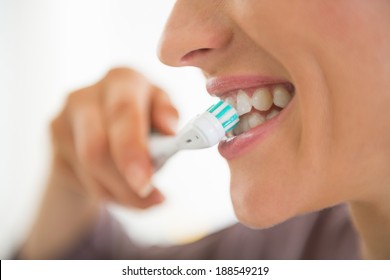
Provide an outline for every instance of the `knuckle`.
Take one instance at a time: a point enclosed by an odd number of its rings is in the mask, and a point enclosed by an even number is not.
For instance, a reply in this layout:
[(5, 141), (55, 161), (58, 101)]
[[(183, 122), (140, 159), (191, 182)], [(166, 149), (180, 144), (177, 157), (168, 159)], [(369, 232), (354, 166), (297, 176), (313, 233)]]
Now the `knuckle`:
[(74, 108), (79, 106), (82, 105), (90, 104), (91, 102), (92, 101), (96, 99), (92, 98), (98, 93), (97, 88), (98, 87), (94, 85), (92, 86), (80, 89), (70, 93), (66, 98), (65, 107)]
[(68, 104), (72, 104), (76, 102), (80, 99), (80, 95), (82, 94), (82, 90), (78, 90), (73, 92), (68, 95), (66, 103)]
[(77, 106), (80, 102), (81, 101), (84, 94), (84, 92), (83, 90), (79, 90), (74, 92), (73, 92), (68, 95), (66, 100), (65, 105), (68, 108), (73, 108)]
[(135, 71), (129, 68), (125, 67), (115, 67), (117, 68), (110, 69), (107, 73), (105, 77), (106, 80), (123, 80), (121, 79), (127, 80), (127, 79), (136, 77), (139, 78), (143, 77), (142, 75)]
[(134, 101), (130, 99), (121, 99), (107, 107), (106, 113), (109, 121), (114, 122), (124, 117), (130, 122), (139, 121), (142, 117), (142, 113), (140, 109)]
[(54, 117), (56, 118), (52, 119), (49, 125), (49, 129), (51, 133), (52, 136), (56, 134), (57, 134), (58, 130), (59, 132), (60, 124), (59, 117)]
[(49, 132), (52, 140), (56, 140), (61, 138), (61, 135), (65, 134), (64, 133), (64, 126), (63, 122), (64, 122), (61, 116), (58, 116), (51, 120), (51, 121), (49, 124)]
[(126, 114), (130, 114), (134, 115), (134, 113), (138, 110), (136, 110), (134, 102), (128, 99), (121, 99), (116, 102), (110, 103), (107, 109), (107, 114), (109, 121), (114, 121)]
[(150, 91), (150, 84), (145, 76), (131, 69), (127, 68), (116, 68), (109, 71), (103, 79), (102, 81), (103, 89), (104, 87), (105, 96), (110, 96), (114, 93), (115, 98), (123, 98), (129, 94), (131, 95), (137, 93), (144, 93)]
[(118, 75), (122, 75), (126, 73), (127, 74), (129, 72), (135, 72), (129, 68), (125, 67), (116, 67), (111, 69), (107, 72), (106, 76)]

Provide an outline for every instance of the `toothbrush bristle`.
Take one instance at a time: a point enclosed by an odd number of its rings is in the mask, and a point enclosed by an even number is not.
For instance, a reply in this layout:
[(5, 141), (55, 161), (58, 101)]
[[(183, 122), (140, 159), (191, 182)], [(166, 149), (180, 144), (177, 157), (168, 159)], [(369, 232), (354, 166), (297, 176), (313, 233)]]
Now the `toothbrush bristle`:
[(217, 103), (212, 105), (207, 111), (210, 111), (208, 112), (212, 113), (221, 106), (224, 102), (225, 101), (220, 100), (222, 101), (220, 101)]
[(236, 111), (231, 105), (226, 102), (221, 100), (217, 103), (211, 106), (207, 111), (216, 117), (221, 124), (225, 130), (226, 133), (230, 131), (238, 124), (239, 120), (239, 119), (238, 115)]
[(230, 131), (238, 124), (239, 120), (238, 115), (235, 113), (231, 118), (224, 122), (222, 124), (226, 132), (226, 133)]

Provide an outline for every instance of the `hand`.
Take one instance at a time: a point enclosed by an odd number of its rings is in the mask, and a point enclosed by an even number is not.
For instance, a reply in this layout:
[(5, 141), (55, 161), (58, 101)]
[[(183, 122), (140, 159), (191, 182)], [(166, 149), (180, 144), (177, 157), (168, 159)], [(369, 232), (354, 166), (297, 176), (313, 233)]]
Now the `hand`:
[(153, 173), (153, 168), (148, 151), (148, 136), (151, 128), (163, 134), (173, 134), (178, 118), (178, 113), (171, 103), (165, 92), (148, 82), (144, 76), (130, 69), (121, 68), (112, 70), (99, 82), (89, 87), (81, 89), (70, 94), (61, 113), (52, 122), (51, 128), (54, 151), (54, 162), (60, 162), (62, 167), (66, 166), (73, 177), (72, 181), (77, 180), (87, 194), (128, 206), (139, 208), (146, 208), (159, 203), (163, 201), (164, 197), (157, 189), (150, 185), (150, 179)]

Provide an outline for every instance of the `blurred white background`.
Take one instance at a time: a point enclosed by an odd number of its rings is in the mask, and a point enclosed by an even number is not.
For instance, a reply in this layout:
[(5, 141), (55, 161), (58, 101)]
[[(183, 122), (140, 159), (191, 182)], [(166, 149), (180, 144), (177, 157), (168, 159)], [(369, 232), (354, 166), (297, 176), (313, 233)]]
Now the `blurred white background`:
[[(198, 70), (189, 68), (176, 69), (162, 65), (155, 55), (160, 33), (174, 1), (138, 0), (33, 0), (0, 0), (0, 143), (0, 257), (5, 258), (16, 248), (32, 224), (44, 187), (50, 155), (50, 146), (47, 130), (48, 122), (60, 109), (67, 94), (74, 89), (88, 85), (98, 80), (111, 68), (117, 66), (127, 66), (136, 68), (170, 93), (181, 114), (181, 125), (197, 114), (208, 108), (215, 100), (207, 95), (202, 76)], [(208, 150), (184, 152), (173, 158), (155, 179), (156, 185), (160, 186), (167, 198), (165, 205), (146, 211), (137, 211), (115, 207), (111, 208), (135, 239), (148, 244), (153, 243), (167, 244), (191, 240), (235, 221), (229, 197), (229, 175), (227, 166), (214, 147)]]

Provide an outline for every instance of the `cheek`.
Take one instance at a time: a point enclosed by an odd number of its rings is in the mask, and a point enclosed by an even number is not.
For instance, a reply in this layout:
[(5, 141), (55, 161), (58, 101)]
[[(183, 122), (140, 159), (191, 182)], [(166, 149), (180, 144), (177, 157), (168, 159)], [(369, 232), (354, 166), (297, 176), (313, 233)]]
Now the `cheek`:
[[(285, 66), (291, 76), (298, 91), (297, 95), (300, 107), (294, 108), (294, 114), (285, 129), (277, 132), (248, 155), (229, 161), (231, 173), (231, 195), (236, 214), (243, 223), (255, 227), (267, 227), (281, 222), (295, 215), (319, 209), (365, 195), (372, 184), (384, 182), (388, 175), (390, 148), (389, 110), (390, 96), (386, 94), (390, 84), (384, 85), (384, 81), (388, 81), (389, 71), (384, 68), (384, 62), (388, 58), (378, 55), (388, 53), (389, 45), (384, 45), (385, 32), (382, 24), (375, 25), (374, 8), (381, 10), (373, 1), (305, 1), (300, 2), (305, 5), (305, 9), (299, 9), (298, 0), (294, 5), (279, 7), (278, 15), (286, 19), (281, 21), (272, 18), (275, 14), (270, 9), (285, 1), (256, 1), (256, 9), (251, 1), (233, 2), (241, 7), (234, 15), (237, 23), (253, 41), (266, 50)], [(367, 70), (367, 64), (373, 69), (371, 76)], [(378, 51), (372, 54), (372, 48)]]

